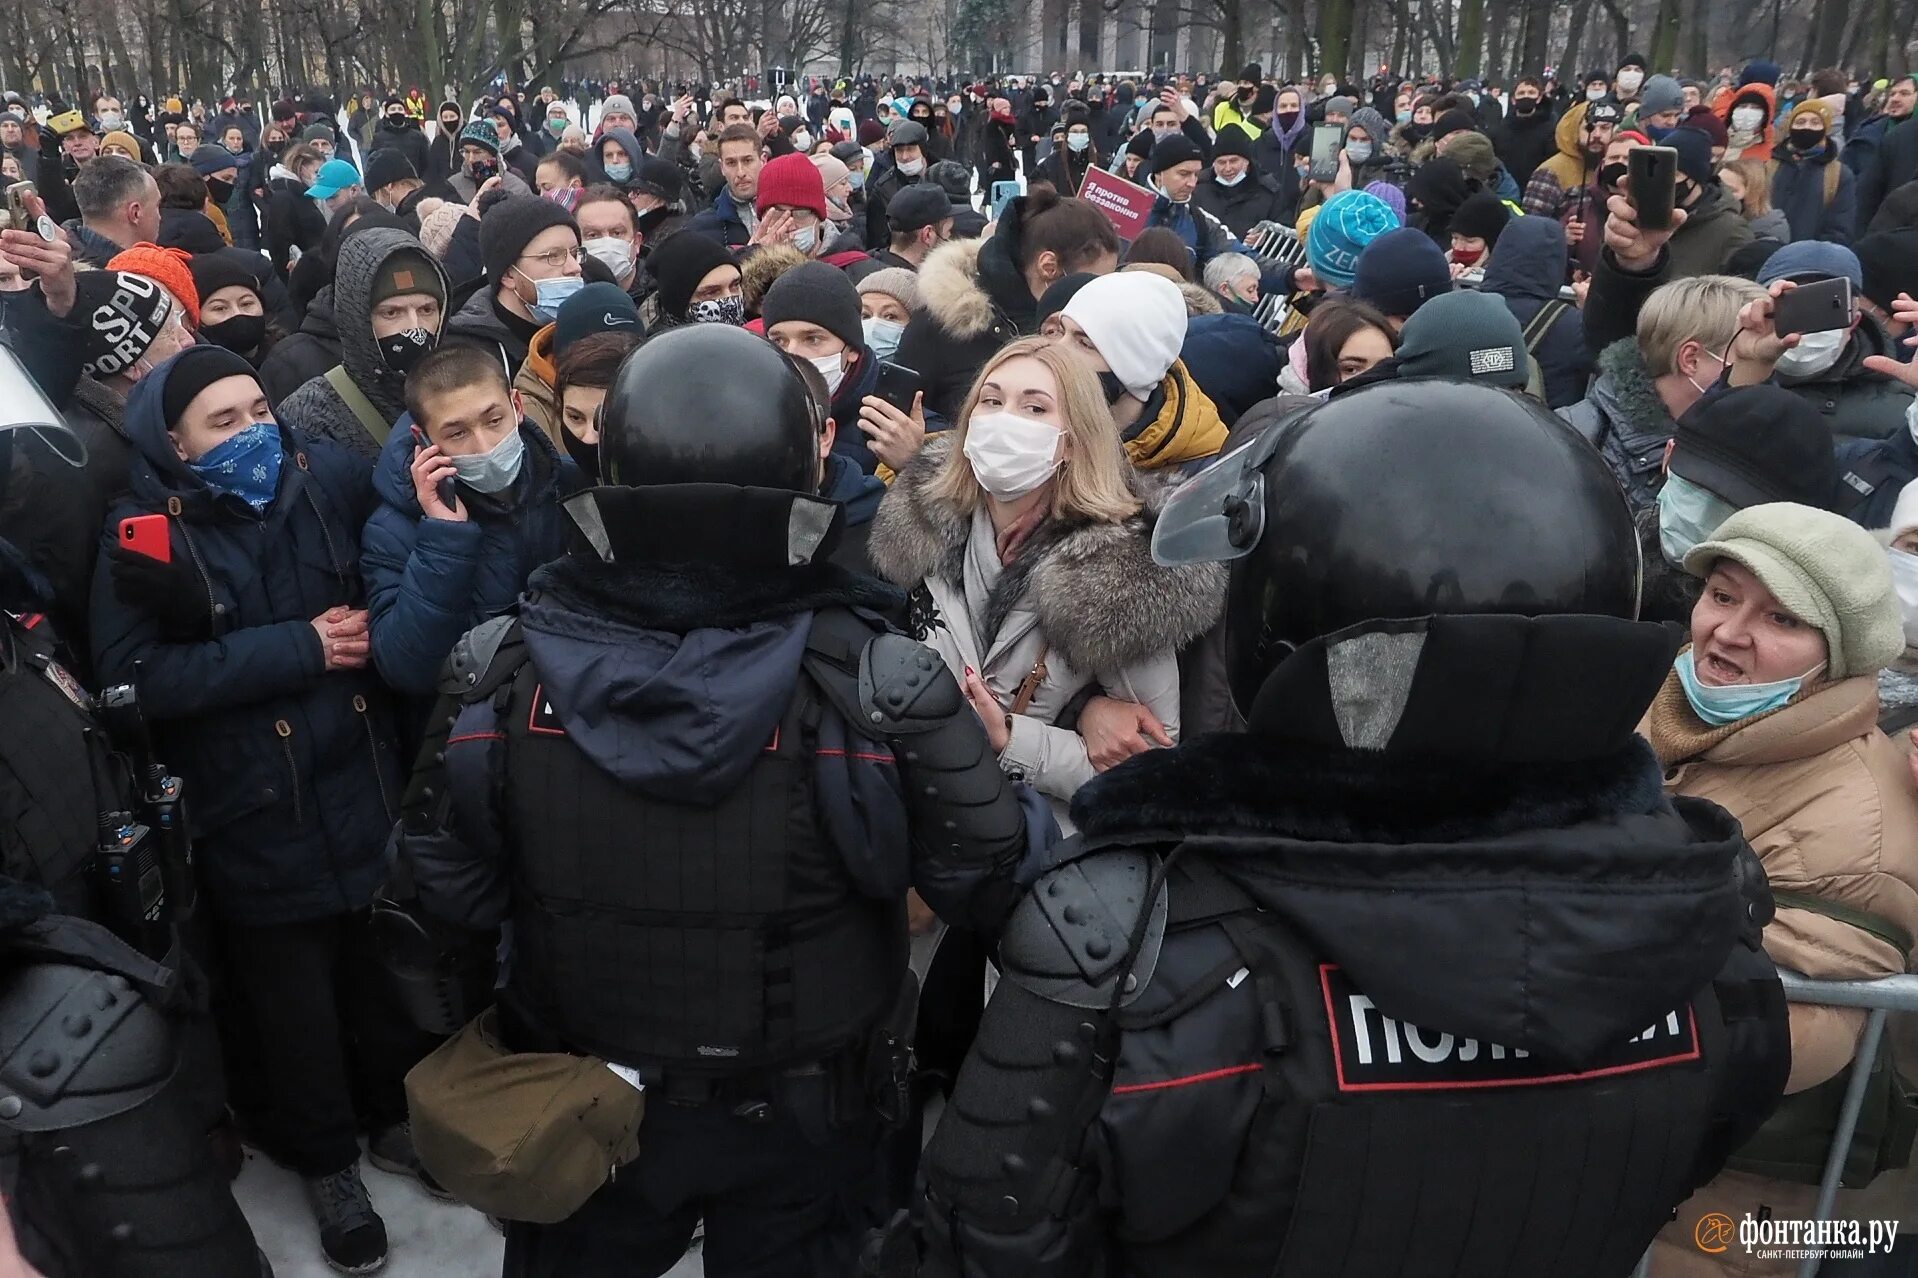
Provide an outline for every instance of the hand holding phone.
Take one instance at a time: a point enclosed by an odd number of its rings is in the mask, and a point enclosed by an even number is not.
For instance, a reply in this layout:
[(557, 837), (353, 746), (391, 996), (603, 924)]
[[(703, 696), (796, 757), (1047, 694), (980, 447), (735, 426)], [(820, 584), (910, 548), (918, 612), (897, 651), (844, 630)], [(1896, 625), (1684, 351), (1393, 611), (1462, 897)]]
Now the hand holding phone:
[(169, 564), (171, 560), (170, 533), (167, 516), (162, 513), (124, 518), (121, 522), (119, 532), (121, 544), (131, 551), (162, 564)]
[(1677, 153), (1674, 148), (1659, 146), (1633, 147), (1627, 154), (1629, 197), (1635, 211), (1637, 226), (1644, 230), (1656, 231), (1670, 229), (1675, 206), (1675, 186), (1677, 175)]
[(469, 515), (456, 497), (455, 480), (457, 476), (457, 466), (435, 445), (427, 445), (416, 426), (414, 432), (416, 449), (410, 472), (416, 497), (426, 518), (465, 523)]
[(1777, 298), (1772, 307), (1773, 327), (1779, 336), (1847, 329), (1853, 321), (1855, 307), (1850, 279), (1841, 277), (1827, 280), (1800, 283)]

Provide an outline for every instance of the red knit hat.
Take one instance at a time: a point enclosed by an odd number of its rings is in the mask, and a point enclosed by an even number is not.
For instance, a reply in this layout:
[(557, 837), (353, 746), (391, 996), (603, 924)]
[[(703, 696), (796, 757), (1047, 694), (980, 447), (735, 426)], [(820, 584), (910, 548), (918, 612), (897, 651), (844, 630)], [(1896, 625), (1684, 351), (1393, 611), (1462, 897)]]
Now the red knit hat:
[(823, 182), (818, 170), (806, 155), (794, 153), (781, 156), (766, 163), (761, 172), (755, 206), (757, 213), (763, 218), (772, 207), (781, 206), (809, 209), (823, 222), (828, 214)]
[(200, 298), (189, 266), (191, 256), (179, 248), (164, 248), (148, 242), (141, 242), (117, 254), (107, 263), (107, 269), (142, 275), (165, 286), (183, 308), (188, 325), (197, 330), (200, 322)]

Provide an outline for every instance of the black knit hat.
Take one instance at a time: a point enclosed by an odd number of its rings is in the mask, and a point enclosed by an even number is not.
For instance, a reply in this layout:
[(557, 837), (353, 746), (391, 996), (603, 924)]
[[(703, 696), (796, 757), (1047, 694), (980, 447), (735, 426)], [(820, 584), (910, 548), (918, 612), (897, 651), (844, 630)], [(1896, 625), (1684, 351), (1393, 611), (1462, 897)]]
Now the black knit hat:
[(1257, 94), (1251, 110), (1252, 115), (1259, 115), (1271, 112), (1275, 109), (1278, 87), (1268, 83), (1263, 83), (1258, 86)]
[(1199, 146), (1180, 131), (1157, 141), (1152, 148), (1147, 167), (1149, 174), (1155, 176), (1179, 164), (1189, 161), (1203, 161), (1204, 156)]
[(1627, 67), (1636, 67), (1643, 71), (1649, 67), (1645, 56), (1636, 52), (1630, 52), (1619, 64), (1620, 69)]
[(685, 320), (691, 296), (708, 273), (723, 265), (737, 265), (737, 258), (721, 241), (698, 232), (682, 231), (663, 240), (654, 248), (648, 259), (648, 269), (658, 284), (661, 309), (674, 320)]
[(1251, 138), (1236, 124), (1227, 124), (1224, 128), (1220, 129), (1215, 140), (1214, 149), (1214, 159), (1223, 156), (1235, 156), (1248, 159), (1252, 157)]
[(487, 280), (497, 285), (523, 254), (528, 244), (545, 230), (559, 226), (571, 229), (578, 243), (578, 226), (572, 214), (555, 202), (531, 195), (514, 195), (500, 201), (483, 214), (479, 230), (481, 256)]
[(376, 191), (391, 183), (410, 178), (418, 178), (419, 174), (406, 154), (399, 149), (390, 147), (372, 151), (366, 161), (363, 176), (363, 187), (369, 192)]
[(1863, 271), (1863, 294), (1882, 309), (1890, 310), (1897, 295), (1903, 293), (1918, 297), (1918, 228), (1902, 227), (1895, 230), (1866, 235), (1852, 246)]
[(1125, 148), (1126, 153), (1137, 157), (1143, 161), (1150, 158), (1156, 140), (1150, 130), (1142, 129), (1130, 139)]
[(1669, 471), (1742, 508), (1772, 502), (1791, 502), (1829, 510), (1837, 477), (1830, 432), (1819, 412), (1805, 399), (1780, 387), (1763, 384), (1739, 388), (1701, 401), (1678, 421)]
[(191, 259), (189, 267), (198, 296), (202, 304), (215, 293), (226, 287), (241, 286), (250, 289), (257, 295), (261, 292), (260, 282), (234, 250), (224, 249), (216, 252), (199, 254)]
[(1476, 131), (1479, 126), (1475, 118), (1464, 109), (1455, 107), (1443, 113), (1435, 120), (1430, 136), (1435, 141), (1456, 132)]
[(841, 270), (822, 262), (808, 262), (789, 270), (778, 278), (766, 292), (759, 310), (768, 334), (776, 324), (787, 321), (803, 321), (815, 324), (839, 337), (854, 349), (863, 346), (864, 340), (859, 298), (856, 288)]
[(177, 424), (181, 415), (197, 396), (215, 382), (235, 375), (258, 379), (256, 371), (244, 358), (220, 346), (203, 344), (188, 347), (168, 363), (162, 398), (164, 421), (169, 428)]
[(102, 378), (123, 373), (140, 360), (160, 335), (177, 306), (167, 289), (155, 280), (133, 272), (104, 270), (78, 272), (75, 278), (76, 312), (87, 326), (82, 346), (83, 368), (89, 374)]
[(1474, 194), (1462, 202), (1450, 220), (1450, 231), (1455, 234), (1484, 240), (1489, 247), (1495, 244), (1511, 217), (1510, 210), (1495, 192), (1485, 191)]
[(397, 106), (405, 110), (407, 105), (404, 99), (396, 94), (389, 94), (384, 101), (382, 107), (383, 112)]

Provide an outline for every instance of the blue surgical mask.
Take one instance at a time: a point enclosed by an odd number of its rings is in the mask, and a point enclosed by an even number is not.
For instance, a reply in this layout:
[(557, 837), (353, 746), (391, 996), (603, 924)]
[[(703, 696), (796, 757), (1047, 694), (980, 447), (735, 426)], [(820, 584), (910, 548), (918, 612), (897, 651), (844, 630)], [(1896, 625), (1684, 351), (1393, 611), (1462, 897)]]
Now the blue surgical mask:
[(817, 238), (817, 226), (808, 226), (791, 232), (790, 242), (793, 248), (806, 255), (811, 255)]
[(1407, 108), (1396, 113), (1397, 122), (1402, 123), (1407, 123), (1411, 121), (1412, 117), (1412, 113), (1411, 109)]
[(1650, 139), (1655, 143), (1663, 143), (1666, 138), (1675, 131), (1676, 126), (1655, 126), (1647, 124), (1642, 126)]
[(456, 469), (458, 479), (473, 490), (483, 493), (497, 493), (510, 486), (519, 474), (523, 457), (523, 441), (519, 430), (515, 428), (488, 452), (476, 455), (448, 457)]
[(1694, 650), (1688, 646), (1676, 659), (1674, 666), (1689, 703), (1700, 719), (1712, 726), (1724, 726), (1783, 707), (1796, 695), (1805, 681), (1823, 669), (1823, 663), (1802, 675), (1762, 684), (1706, 685), (1699, 681), (1694, 665)]
[(1369, 142), (1348, 142), (1345, 147), (1346, 154), (1352, 163), (1359, 164), (1369, 161), (1373, 153), (1373, 143)]
[(857, 192), (863, 190), (865, 183), (865, 173), (861, 170), (852, 170), (849, 174), (849, 184), (852, 191)]
[(1673, 565), (1681, 565), (1685, 555), (1696, 546), (1710, 539), (1720, 526), (1735, 513), (1737, 508), (1716, 495), (1672, 473), (1667, 478), (1657, 497), (1661, 553)]
[(905, 326), (900, 323), (875, 317), (868, 317), (861, 322), (866, 344), (880, 361), (890, 359), (896, 351), (902, 339)]
[(1066, 139), (1069, 149), (1075, 152), (1085, 151), (1089, 147), (1091, 139), (1088, 133), (1069, 133)]
[(266, 422), (250, 424), (187, 465), (210, 488), (239, 497), (257, 512), (264, 512), (275, 497), (284, 454), (283, 442), (278, 425)]
[(536, 321), (542, 324), (553, 323), (560, 306), (584, 287), (583, 275), (563, 275), (534, 281), (536, 300), (528, 308)]
[(615, 183), (624, 182), (630, 179), (633, 173), (633, 165), (629, 162), (613, 162), (602, 165), (607, 178)]

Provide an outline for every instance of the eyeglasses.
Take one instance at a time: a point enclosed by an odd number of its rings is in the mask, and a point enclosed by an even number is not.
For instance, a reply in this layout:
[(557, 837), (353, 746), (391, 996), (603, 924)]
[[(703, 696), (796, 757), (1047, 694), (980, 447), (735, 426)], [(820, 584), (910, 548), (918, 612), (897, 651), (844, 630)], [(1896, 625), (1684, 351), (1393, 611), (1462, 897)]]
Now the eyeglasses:
[(557, 249), (537, 254), (523, 254), (520, 260), (524, 262), (535, 262), (550, 270), (562, 269), (568, 259), (578, 264), (584, 261), (585, 253), (583, 247), (574, 247)]

